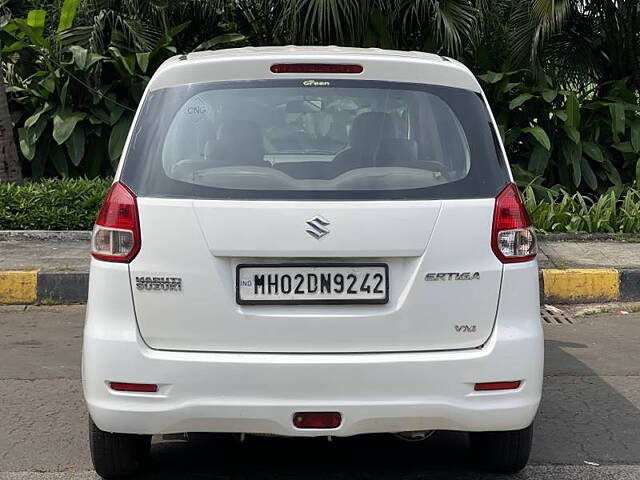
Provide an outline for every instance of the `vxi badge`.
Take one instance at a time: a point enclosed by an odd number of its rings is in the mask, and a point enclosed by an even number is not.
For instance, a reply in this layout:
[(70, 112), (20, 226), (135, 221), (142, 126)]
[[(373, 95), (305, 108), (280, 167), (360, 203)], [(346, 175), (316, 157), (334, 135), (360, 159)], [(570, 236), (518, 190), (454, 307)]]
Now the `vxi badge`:
[(480, 280), (480, 272), (450, 272), (448, 273), (427, 273), (425, 277), (425, 281), (436, 281), (440, 280), (444, 281), (461, 280)]

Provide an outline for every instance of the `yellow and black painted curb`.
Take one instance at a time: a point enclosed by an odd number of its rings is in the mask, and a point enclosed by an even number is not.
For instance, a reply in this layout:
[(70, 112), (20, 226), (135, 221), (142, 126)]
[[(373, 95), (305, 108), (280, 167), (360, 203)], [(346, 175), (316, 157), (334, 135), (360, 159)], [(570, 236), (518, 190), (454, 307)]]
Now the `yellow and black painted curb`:
[[(606, 302), (611, 301), (640, 301), (640, 270), (603, 269), (541, 269), (540, 274), (541, 300), (544, 302), (569, 303)], [(69, 304), (86, 302), (89, 276), (88, 272), (45, 272), (34, 270), (26, 271), (0, 271), (0, 304)]]
[(613, 301), (640, 301), (640, 270), (622, 270), (606, 268), (599, 269), (542, 269), (540, 273), (541, 285), (541, 297), (545, 302), (568, 303), (608, 302)]
[(0, 271), (0, 304), (62, 304), (85, 303), (87, 298), (89, 272), (45, 272), (33, 270), (25, 271)]

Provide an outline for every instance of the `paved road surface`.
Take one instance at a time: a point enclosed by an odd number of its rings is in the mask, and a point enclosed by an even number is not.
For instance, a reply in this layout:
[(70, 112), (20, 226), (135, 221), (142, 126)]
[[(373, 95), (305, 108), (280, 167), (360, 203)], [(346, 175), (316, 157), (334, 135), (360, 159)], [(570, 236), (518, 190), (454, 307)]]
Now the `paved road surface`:
[[(607, 314), (579, 318), (574, 325), (545, 325), (547, 354), (544, 396), (538, 421), (530, 467), (514, 479), (640, 479), (640, 314)], [(87, 420), (80, 385), (80, 353), (83, 306), (64, 307), (0, 307), (0, 479), (93, 479), (85, 434)], [(154, 439), (151, 464), (143, 478), (154, 479), (185, 478), (248, 479), (290, 479), (299, 478), (339, 480), (489, 478), (472, 467), (465, 434), (439, 433), (423, 443), (406, 443), (387, 435), (337, 440), (331, 443), (321, 439), (292, 440), (269, 438), (249, 438), (245, 443), (217, 442), (210, 438), (199, 438), (188, 442), (180, 438)]]

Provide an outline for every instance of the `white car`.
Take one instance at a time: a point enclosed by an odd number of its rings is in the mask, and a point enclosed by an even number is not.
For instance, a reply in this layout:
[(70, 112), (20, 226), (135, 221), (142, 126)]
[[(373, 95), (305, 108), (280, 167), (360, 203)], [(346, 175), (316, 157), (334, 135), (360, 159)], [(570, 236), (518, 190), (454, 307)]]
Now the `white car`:
[(134, 473), (149, 452), (151, 435), (191, 432), (337, 437), (389, 432), (408, 439), (420, 438), (440, 429), (470, 432), (471, 444), (485, 468), (506, 473), (525, 467), (531, 446), (532, 426), (542, 393), (543, 337), (540, 321), (535, 235), (511, 175), (500, 137), (482, 89), (468, 69), (452, 59), (423, 53), (328, 47), (239, 48), (177, 56), (164, 63), (151, 79), (134, 120), (116, 176), (93, 230), (91, 271), (83, 350), (83, 388), (91, 419), (90, 442), (95, 471), (107, 478)]

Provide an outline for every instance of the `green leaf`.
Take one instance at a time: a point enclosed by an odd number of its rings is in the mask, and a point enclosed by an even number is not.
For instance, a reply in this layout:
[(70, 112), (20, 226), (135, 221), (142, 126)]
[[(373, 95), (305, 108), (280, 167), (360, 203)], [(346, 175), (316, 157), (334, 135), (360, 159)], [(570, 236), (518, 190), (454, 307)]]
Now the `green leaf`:
[(566, 122), (568, 118), (567, 113), (563, 110), (556, 110), (552, 111), (553, 116), (554, 115), (561, 120), (561, 121)]
[(624, 134), (625, 126), (625, 110), (624, 106), (621, 102), (617, 102), (609, 105), (610, 113), (612, 121), (612, 126), (615, 136)]
[(526, 133), (530, 133), (545, 149), (550, 150), (551, 148), (551, 144), (550, 140), (548, 136), (542, 127), (538, 126), (528, 127), (521, 130)]
[(116, 47), (110, 46), (109, 50), (115, 60), (119, 61), (119, 64), (123, 66), (127, 73), (134, 76), (135, 70), (135, 65), (136, 59), (135, 55), (131, 54), (126, 56), (122, 54), (120, 50)]
[(92, 124), (98, 124), (102, 123), (106, 124), (111, 125), (111, 120), (110, 115), (106, 112), (101, 107), (97, 106), (90, 109), (91, 115), (89, 119)]
[(502, 72), (494, 72), (490, 71), (485, 74), (476, 76), (484, 82), (490, 84), (494, 84), (498, 82), (504, 78), (504, 73)]
[(88, 69), (96, 63), (101, 60), (107, 59), (109, 57), (89, 52), (87, 61), (85, 65), (85, 69)]
[(136, 53), (136, 58), (142, 72), (146, 73), (149, 63), (150, 53), (146, 52), (147, 53)]
[(551, 156), (551, 152), (538, 143), (537, 143), (534, 148), (529, 159), (528, 170), (538, 175), (542, 175), (548, 166), (549, 160)]
[(582, 142), (582, 146), (584, 153), (594, 160), (600, 163), (604, 162), (604, 157), (601, 149), (599, 145), (593, 142), (589, 141)]
[(639, 187), (640, 185), (640, 157), (639, 157), (636, 163), (635, 174), (636, 172), (636, 187)]
[(517, 108), (533, 97), (533, 95), (529, 93), (524, 93), (519, 95), (509, 103), (509, 110), (513, 110)]
[(630, 135), (631, 143), (633, 148), (636, 153), (640, 153), (640, 121), (635, 121), (631, 124), (630, 131), (631, 131)]
[(86, 113), (76, 112), (72, 113), (66, 110), (62, 110), (55, 114), (53, 120), (53, 137), (58, 145), (62, 145), (71, 135), (77, 123), (86, 117)]
[(571, 167), (572, 175), (572, 180), (575, 187), (579, 186), (582, 178), (581, 165), (581, 148), (572, 141), (568, 139), (564, 139), (561, 144), (561, 153), (565, 163)]
[(580, 106), (576, 93), (569, 93), (566, 98), (566, 110), (567, 118), (565, 122), (567, 125), (578, 129), (580, 122)]
[(50, 151), (50, 156), (53, 164), (57, 172), (64, 178), (68, 177), (68, 165), (67, 158), (63, 151), (59, 146), (53, 145)]
[(580, 133), (577, 129), (573, 127), (568, 125), (564, 125), (563, 129), (567, 135), (574, 143), (579, 144), (580, 144), (580, 140), (581, 138)]
[(366, 28), (364, 46), (369, 47), (392, 48), (393, 43), (391, 34), (387, 19), (379, 9), (374, 8), (369, 16), (369, 20)]
[(102, 163), (105, 156), (104, 147), (104, 143), (95, 138), (89, 137), (87, 144), (87, 149), (85, 161), (85, 166), (87, 175), (89, 178), (93, 178), (99, 175)]
[(43, 131), (44, 131), (52, 117), (47, 115), (40, 117), (38, 121), (29, 129), (31, 135), (34, 142), (38, 141)]
[(71, 51), (75, 65), (81, 70), (84, 70), (87, 66), (87, 61), (89, 53), (87, 49), (82, 47), (78, 45), (73, 45), (68, 49)]
[(122, 152), (131, 124), (133, 117), (131, 114), (127, 113), (122, 116), (114, 126), (112, 129), (108, 144), (108, 151), (109, 157), (114, 168)]
[(36, 153), (36, 145), (32, 142), (27, 128), (19, 128), (17, 132), (18, 134), (19, 146), (22, 153), (27, 160), (31, 161), (34, 157)]
[(76, 127), (69, 138), (65, 143), (66, 148), (72, 163), (76, 166), (80, 164), (84, 156), (85, 152), (85, 130), (83, 125), (79, 123)]
[(555, 98), (557, 97), (558, 93), (556, 90), (544, 90), (541, 94), (544, 100), (549, 103), (552, 103)]
[(622, 184), (621, 176), (616, 168), (609, 160), (605, 160), (603, 164), (606, 172), (609, 179), (613, 184), (618, 186)]
[(33, 178), (40, 178), (44, 175), (46, 164), (46, 162), (49, 152), (50, 137), (47, 137), (41, 146), (38, 148), (34, 158), (31, 162), (30, 166), (31, 168), (31, 174)]
[(29, 10), (27, 18), (27, 25), (33, 28), (38, 29), (44, 29), (45, 25), (46, 13), (48, 13), (44, 10)]
[(623, 153), (634, 153), (634, 150), (630, 141), (626, 141), (628, 142), (622, 142), (611, 145), (616, 149)]
[(505, 145), (509, 145), (518, 139), (521, 133), (521, 129), (517, 127), (514, 127), (505, 132), (504, 139), (504, 143)]
[(61, 105), (64, 107), (66, 100), (69, 83), (69, 76), (67, 79), (62, 86), (62, 87), (59, 94)]
[[(22, 19), (13, 19), (12, 24), (16, 26), (21, 33), (27, 36), (29, 40), (38, 46), (48, 48), (49, 46), (48, 42), (43, 38), (44, 25), (41, 27), (33, 26), (29, 24), (29, 20), (26, 21)], [(40, 21), (39, 14), (34, 14), (31, 20), (34, 24)]]
[(27, 46), (26, 42), (20, 41), (16, 41), (11, 44), (0, 49), (0, 53), (5, 54), (16, 52), (21, 50)]
[(57, 32), (61, 32), (70, 28), (71, 28), (76, 15), (80, 0), (65, 0), (60, 11), (60, 19), (58, 27)]
[(42, 108), (32, 115), (25, 121), (24, 126), (25, 128), (29, 128), (33, 126), (38, 121), (42, 114), (52, 109), (52, 105), (48, 103), (45, 103)]
[(594, 172), (589, 163), (583, 156), (581, 159), (581, 164), (582, 178), (589, 187), (590, 189), (595, 191), (597, 188), (597, 179)]
[(239, 33), (229, 33), (225, 34), (219, 35), (198, 45), (194, 50), (195, 51), (205, 50), (224, 45), (228, 44), (241, 42), (246, 40), (245, 36)]
[(48, 93), (52, 94), (55, 90), (56, 85), (55, 80), (55, 75), (51, 74), (42, 79), (39, 83)]
[(125, 109), (110, 98), (112, 97), (107, 97), (105, 100), (105, 104), (110, 111), (109, 116), (109, 121), (110, 125), (115, 125), (116, 123), (121, 117)]

